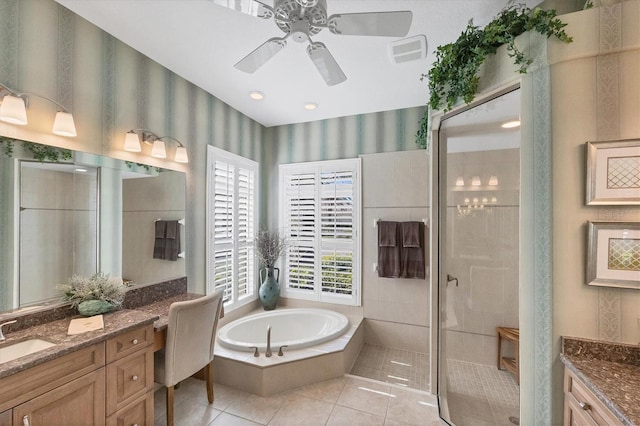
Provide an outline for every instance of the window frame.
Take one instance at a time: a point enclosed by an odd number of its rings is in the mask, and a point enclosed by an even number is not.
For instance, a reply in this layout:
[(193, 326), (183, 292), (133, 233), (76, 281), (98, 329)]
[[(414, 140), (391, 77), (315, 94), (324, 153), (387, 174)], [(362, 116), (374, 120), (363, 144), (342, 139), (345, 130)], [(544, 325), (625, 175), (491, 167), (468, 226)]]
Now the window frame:
[[(232, 250), (232, 283), (231, 298), (224, 303), (225, 309), (228, 312), (255, 301), (258, 297), (258, 267), (256, 258), (252, 252), (255, 233), (258, 229), (260, 207), (259, 203), (260, 173), (259, 163), (255, 161), (210, 145), (207, 148), (206, 194), (206, 293), (211, 294), (215, 289), (215, 252), (221, 245), (227, 250)], [(216, 175), (215, 170), (216, 162), (221, 162), (234, 166), (232, 221), (232, 230), (231, 243), (216, 244), (215, 237), (215, 183)], [(239, 207), (240, 201), (238, 194), (240, 187), (238, 178), (240, 169), (247, 170), (253, 174), (253, 212), (252, 229), (243, 244), (238, 244), (239, 222)], [(238, 278), (240, 274), (239, 251), (245, 248), (249, 248), (250, 258), (247, 262), (251, 271), (247, 276), (247, 290), (251, 293), (244, 297), (238, 297), (240, 284)]]
[[(316, 178), (314, 183), (315, 203), (315, 226), (313, 243), (314, 253), (314, 290), (302, 290), (289, 287), (289, 272), (287, 268), (287, 254), (280, 259), (280, 265), (283, 271), (281, 283), (281, 293), (282, 297), (353, 306), (361, 306), (361, 296), (362, 292), (361, 271), (362, 247), (361, 237), (362, 217), (361, 158), (345, 159), (283, 164), (279, 165), (279, 193), (280, 197), (279, 224), (285, 236), (289, 235), (286, 214), (288, 210), (288, 199), (286, 191), (287, 177), (293, 174), (314, 174)], [(344, 247), (345, 243), (337, 240), (323, 242), (322, 235), (322, 216), (320, 216), (321, 202), (320, 192), (321, 186), (321, 173), (326, 172), (348, 171), (353, 172), (352, 233), (351, 243), (352, 251), (352, 295), (348, 297), (334, 295), (322, 291), (322, 253), (324, 249)], [(289, 239), (287, 253), (293, 244)]]

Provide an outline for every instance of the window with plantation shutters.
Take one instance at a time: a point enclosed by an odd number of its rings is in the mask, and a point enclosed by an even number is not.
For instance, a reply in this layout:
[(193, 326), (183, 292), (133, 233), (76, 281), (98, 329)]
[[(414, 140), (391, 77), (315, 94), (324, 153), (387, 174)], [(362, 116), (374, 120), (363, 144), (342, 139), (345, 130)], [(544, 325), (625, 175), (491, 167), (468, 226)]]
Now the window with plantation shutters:
[(353, 305), (358, 305), (360, 300), (359, 260), (360, 256), (359, 228), (360, 224), (360, 186), (358, 178), (360, 167), (360, 159), (280, 165), (281, 222), (287, 241), (287, 250), (284, 261), (284, 293), (286, 297), (298, 298)]
[(224, 288), (223, 300), (227, 311), (256, 299), (256, 273), (253, 241), (257, 225), (257, 213), (258, 163), (213, 147), (209, 147), (207, 161), (208, 166), (207, 175), (207, 294), (219, 288)]

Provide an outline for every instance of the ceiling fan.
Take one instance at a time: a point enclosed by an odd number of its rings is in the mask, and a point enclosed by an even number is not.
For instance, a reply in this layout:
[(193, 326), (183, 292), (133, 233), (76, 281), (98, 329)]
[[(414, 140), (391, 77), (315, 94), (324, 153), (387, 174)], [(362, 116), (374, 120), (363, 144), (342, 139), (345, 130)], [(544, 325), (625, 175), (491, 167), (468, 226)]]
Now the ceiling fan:
[(412, 11), (374, 12), (327, 15), (326, 0), (274, 0), (274, 7), (257, 0), (252, 0), (259, 5), (255, 15), (264, 19), (273, 19), (279, 29), (285, 33), (285, 37), (276, 37), (269, 39), (234, 65), (239, 70), (249, 73), (253, 73), (284, 48), (289, 38), (299, 43), (308, 42), (307, 53), (316, 68), (328, 86), (332, 86), (344, 82), (347, 77), (325, 45), (320, 42), (315, 42), (310, 38), (325, 28), (337, 35), (379, 36), (390, 37), (403, 37), (408, 33), (412, 19)]

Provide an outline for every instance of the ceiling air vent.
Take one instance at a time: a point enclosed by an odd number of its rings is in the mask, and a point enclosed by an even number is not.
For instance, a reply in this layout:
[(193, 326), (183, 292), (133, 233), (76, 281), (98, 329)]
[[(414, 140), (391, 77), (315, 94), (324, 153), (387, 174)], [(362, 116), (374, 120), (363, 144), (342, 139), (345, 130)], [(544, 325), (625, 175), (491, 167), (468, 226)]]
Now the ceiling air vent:
[(398, 64), (422, 59), (426, 57), (427, 47), (427, 43), (426, 36), (421, 34), (416, 36), (390, 42), (389, 47), (389, 53), (392, 62)]

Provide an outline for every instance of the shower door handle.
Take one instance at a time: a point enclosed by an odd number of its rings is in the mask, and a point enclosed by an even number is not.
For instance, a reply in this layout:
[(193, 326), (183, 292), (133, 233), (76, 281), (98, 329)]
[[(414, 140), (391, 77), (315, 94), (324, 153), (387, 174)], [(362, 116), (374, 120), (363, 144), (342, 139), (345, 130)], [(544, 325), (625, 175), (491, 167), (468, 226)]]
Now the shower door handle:
[(458, 279), (455, 277), (449, 274), (447, 274), (447, 285), (451, 282), (455, 281), (455, 284), (457, 288), (459, 285)]

